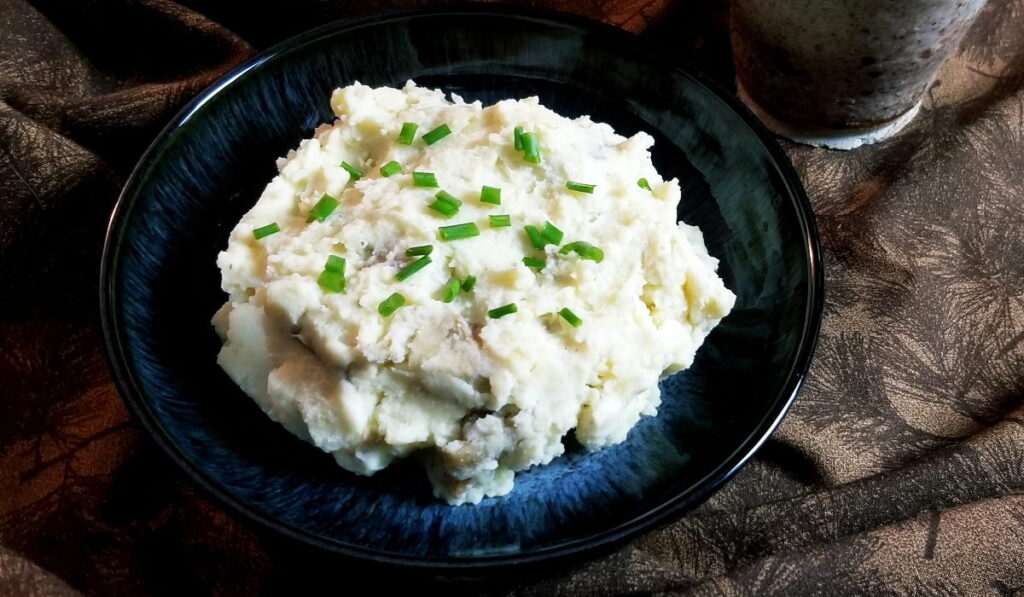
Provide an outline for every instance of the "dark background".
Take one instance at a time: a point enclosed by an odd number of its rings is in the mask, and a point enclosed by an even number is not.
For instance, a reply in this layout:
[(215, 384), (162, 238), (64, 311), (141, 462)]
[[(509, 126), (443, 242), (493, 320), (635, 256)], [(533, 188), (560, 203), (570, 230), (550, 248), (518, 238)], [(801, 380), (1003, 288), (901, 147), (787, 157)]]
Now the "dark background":
[[(774, 595), (825, 594), (1024, 595), (1024, 171), (1024, 0), (990, 0), (957, 56), (943, 69), (916, 121), (895, 139), (845, 154), (784, 143), (813, 200), (826, 251), (829, 303), (811, 379), (782, 428), (736, 479), (693, 514), (600, 560), (541, 579), (513, 579), (488, 586), (493, 594), (621, 594)], [(182, 104), (235, 64), (290, 35), (335, 19), (419, 3), (411, 2), (225, 2), (0, 0), (0, 594), (237, 594), (319, 588), (348, 593), (368, 571), (314, 558), (255, 535), (200, 496), (131, 421), (112, 385), (102, 354), (96, 303), (99, 254), (107, 217), (124, 179), (147, 144)], [(527, 2), (566, 10), (621, 26), (674, 53), (732, 87), (725, 0)], [(448, 585), (444, 590), (475, 593), (481, 586)]]

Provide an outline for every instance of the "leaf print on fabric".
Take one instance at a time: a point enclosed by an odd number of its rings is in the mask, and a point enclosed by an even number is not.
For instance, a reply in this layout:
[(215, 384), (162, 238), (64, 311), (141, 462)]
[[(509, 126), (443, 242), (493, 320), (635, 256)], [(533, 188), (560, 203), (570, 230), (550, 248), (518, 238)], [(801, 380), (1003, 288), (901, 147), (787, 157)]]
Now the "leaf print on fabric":
[(1011, 31), (1015, 26), (1019, 29), (1021, 20), (1024, 16), (1024, 7), (1017, 1), (1004, 1), (1000, 2), (986, 2), (972, 27), (968, 31), (961, 45), (961, 50), (970, 59), (980, 61), (988, 65), (996, 64), (1004, 57), (1019, 49), (1018, 36)]
[(994, 393), (991, 385), (985, 383), (985, 374), (994, 361), (1006, 358), (1003, 335), (1004, 327), (992, 325), (970, 327), (970, 333), (962, 333), (960, 312), (948, 303), (931, 302), (916, 311), (913, 318), (892, 325), (897, 333), (883, 341), (883, 386), (891, 402), (908, 424), (938, 436), (953, 438), (966, 436), (997, 420), (1018, 401), (1019, 397), (1006, 394), (1008, 387)]
[[(910, 425), (894, 406), (885, 390), (883, 361), (871, 358), (877, 351), (877, 343), (851, 334), (845, 334), (824, 340), (818, 349), (812, 375), (808, 379), (806, 391), (794, 407), (794, 414), (823, 438), (835, 438), (837, 455), (849, 460), (863, 470), (881, 471), (947, 441), (943, 438)], [(843, 396), (842, 409), (837, 406), (835, 396)]]

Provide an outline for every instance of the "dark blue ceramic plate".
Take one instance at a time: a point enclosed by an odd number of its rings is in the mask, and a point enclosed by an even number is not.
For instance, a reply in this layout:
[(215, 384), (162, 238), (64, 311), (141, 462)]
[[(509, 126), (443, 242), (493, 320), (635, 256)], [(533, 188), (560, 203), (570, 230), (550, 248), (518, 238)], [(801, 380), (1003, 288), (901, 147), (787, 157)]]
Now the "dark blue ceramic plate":
[[(555, 14), (488, 7), (472, 9), (413, 11), (333, 24), (290, 40), (238, 68), (196, 99), (165, 129), (140, 162), (123, 191), (111, 221), (102, 267), (102, 316), (110, 360), (124, 399), (156, 440), (194, 480), (240, 516), (302, 542), (344, 555), (430, 568), (489, 568), (591, 553), (670, 520), (702, 501), (743, 465), (779, 423), (798, 390), (811, 358), (822, 307), (822, 270), (811, 212), (798, 180), (778, 146), (739, 103), (624, 33), (603, 25)], [(691, 369), (663, 381), (660, 415), (642, 420), (624, 443), (589, 455), (573, 445), (556, 462), (518, 474), (512, 494), (474, 506), (450, 507), (432, 498), (425, 476), (410, 462), (365, 479), (338, 468), (331, 457), (295, 438), (266, 418), (214, 363), (219, 343), (208, 321), (224, 299), (214, 258), (234, 225), (275, 173), (275, 160), (332, 117), (327, 103), (331, 90), (357, 80), (368, 85), (400, 85), (409, 79), (486, 102), (538, 94), (543, 104), (565, 115), (589, 114), (628, 135), (642, 129), (655, 135), (654, 162), (666, 177), (679, 177), (684, 191), (679, 217), (702, 228), (711, 253), (721, 259), (721, 275), (738, 296), (736, 308), (712, 334)]]

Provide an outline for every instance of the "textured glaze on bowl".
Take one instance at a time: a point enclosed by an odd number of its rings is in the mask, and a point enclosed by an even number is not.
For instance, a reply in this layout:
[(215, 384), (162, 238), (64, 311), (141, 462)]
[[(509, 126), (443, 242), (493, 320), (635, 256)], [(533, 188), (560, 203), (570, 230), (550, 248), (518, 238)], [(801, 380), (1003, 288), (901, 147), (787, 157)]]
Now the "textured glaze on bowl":
[[(236, 70), (182, 111), (144, 156), (122, 193), (108, 235), (102, 273), (102, 314), (110, 360), (125, 400), (157, 441), (188, 474), (231, 510), (283, 535), (337, 553), (391, 563), (434, 568), (488, 568), (585, 555), (666, 522), (695, 505), (734, 473), (778, 424), (799, 388), (812, 352), (820, 318), (822, 281), (816, 235), (808, 206), (795, 175), (767, 132), (739, 105), (622, 32), (580, 19), (508, 8), (482, 7), (473, 9), (412, 11), (329, 25), (282, 44)], [(331, 458), (270, 422), (215, 364), (219, 342), (208, 320), (222, 300), (215, 258), (230, 230), (274, 173), (274, 161), (331, 115), (324, 99), (333, 88), (357, 80), (370, 85), (398, 85), (409, 79), (485, 102), (532, 95), (567, 116), (587, 113), (626, 134), (642, 129), (655, 134), (654, 163), (666, 177), (679, 177), (684, 195), (679, 216), (703, 229), (710, 253), (721, 259), (720, 274), (739, 297), (734, 311), (711, 335), (692, 368), (663, 381), (660, 415), (642, 420), (624, 443), (589, 455), (574, 445), (551, 464), (522, 472), (512, 493), (471, 507), (450, 507), (433, 499), (427, 482), (407, 462), (368, 479), (340, 471)]]

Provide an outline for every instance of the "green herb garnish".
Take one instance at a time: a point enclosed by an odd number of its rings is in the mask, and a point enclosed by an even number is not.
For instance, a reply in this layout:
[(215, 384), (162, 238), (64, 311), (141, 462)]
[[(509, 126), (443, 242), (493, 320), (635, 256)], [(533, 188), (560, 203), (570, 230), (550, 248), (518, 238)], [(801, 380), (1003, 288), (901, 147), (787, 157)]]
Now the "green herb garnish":
[(453, 279), (445, 286), (442, 298), (442, 302), (449, 303), (454, 300), (461, 290), (461, 284), (458, 279)]
[(528, 162), (538, 164), (541, 162), (539, 143), (536, 133), (532, 132), (523, 133), (522, 139), (523, 143), (524, 159)]
[(462, 202), (442, 189), (435, 196), (436, 200), (428, 207), (440, 213), (446, 218), (450, 218), (458, 212)]
[(344, 275), (346, 262), (345, 259), (335, 255), (329, 255), (324, 266), (324, 271), (318, 276), (317, 281), (319, 286), (328, 291), (337, 293), (345, 291), (345, 280)]
[(536, 226), (531, 225), (527, 225), (524, 227), (530, 242), (534, 249), (539, 250), (543, 250), (545, 245), (544, 239)]
[(476, 277), (471, 275), (466, 277), (463, 281), (461, 285), (462, 291), (467, 293), (472, 291), (475, 286), (477, 280)]
[(311, 222), (315, 220), (322, 222), (338, 207), (339, 201), (330, 195), (325, 193), (321, 198), (314, 206), (311, 210), (307, 218), (307, 222)]
[(572, 327), (577, 328), (582, 324), (582, 320), (567, 307), (560, 310), (559, 313)]
[(572, 181), (567, 181), (566, 186), (570, 190), (583, 193), (592, 194), (594, 190), (596, 185), (580, 183)]
[(522, 261), (528, 268), (534, 269), (539, 271), (545, 267), (546, 263), (545, 259), (530, 257), (524, 257)]
[(398, 271), (395, 276), (398, 281), (403, 281), (410, 277), (431, 263), (432, 261), (431, 257), (425, 255), (416, 261), (406, 266)]
[(344, 275), (339, 272), (327, 271), (325, 270), (318, 276), (317, 281), (318, 285), (326, 291), (338, 293), (343, 292), (345, 288), (345, 282)]
[(514, 149), (517, 151), (523, 151), (523, 140), (524, 130), (522, 126), (516, 126), (514, 129)]
[(404, 296), (397, 292), (392, 294), (381, 302), (378, 307), (378, 311), (381, 316), (387, 317), (394, 313), (399, 308), (406, 303)]
[(403, 125), (400, 133), (398, 137), (398, 142), (405, 145), (411, 145), (415, 137), (415, 135), (418, 129), (418, 124), (406, 122)]
[(488, 311), (488, 317), (497, 319), (509, 314), (516, 313), (518, 310), (516, 303), (511, 303)]
[(405, 252), (405, 256), (423, 256), (430, 255), (433, 250), (433, 245), (424, 245), (422, 246), (417, 246), (408, 248)]
[(441, 124), (441, 125), (422, 136), (422, 138), (427, 145), (431, 145), (451, 134), (451, 130), (447, 124)]
[(426, 172), (412, 172), (412, 181), (414, 186), (426, 188), (434, 188), (439, 187), (434, 173)]
[(344, 273), (346, 265), (346, 261), (344, 258), (334, 255), (329, 255), (324, 266), (325, 271)]
[(279, 225), (275, 222), (258, 228), (253, 230), (253, 234), (254, 238), (258, 240), (266, 237), (276, 233), (280, 231)]
[(541, 237), (548, 242), (557, 246), (560, 244), (564, 236), (563, 232), (548, 221), (546, 221), (542, 230), (541, 231)]
[(456, 225), (438, 227), (441, 239), (445, 241), (453, 241), (477, 236), (481, 233), (475, 223), (470, 222)]
[(511, 227), (511, 219), (510, 215), (492, 215), (488, 216), (491, 228)]
[(577, 253), (581, 258), (591, 260), (599, 263), (604, 259), (604, 254), (602, 250), (584, 241), (576, 241), (567, 244), (562, 247), (559, 253), (565, 255), (571, 251)]
[(379, 171), (382, 177), (389, 177), (401, 171), (401, 164), (398, 162), (393, 160), (381, 167)]
[(344, 161), (339, 165), (350, 174), (351, 181), (356, 181), (363, 176), (363, 172)]
[(495, 205), (500, 205), (501, 201), (500, 197), (501, 189), (484, 185), (481, 190), (480, 199), (481, 202)]
[(459, 208), (443, 202), (439, 200), (436, 200), (427, 207), (441, 214), (446, 218), (450, 218), (457, 214)]
[(645, 189), (649, 191), (653, 191), (649, 183), (646, 178), (640, 178), (637, 183), (639, 187)]

